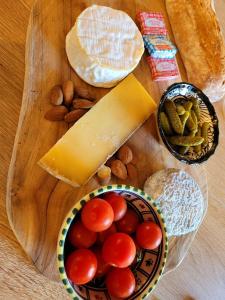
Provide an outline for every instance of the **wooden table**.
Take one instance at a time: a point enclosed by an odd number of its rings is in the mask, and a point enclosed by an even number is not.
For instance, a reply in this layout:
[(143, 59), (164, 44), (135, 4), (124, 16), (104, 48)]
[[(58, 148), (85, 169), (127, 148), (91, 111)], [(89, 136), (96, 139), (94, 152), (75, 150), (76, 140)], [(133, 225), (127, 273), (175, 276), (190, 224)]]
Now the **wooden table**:
[[(22, 97), (24, 70), (24, 55), (27, 23), (33, 0), (1, 0), (0, 9), (0, 101), (0, 114), (1, 118), (0, 127), (0, 166), (0, 191), (1, 195), (0, 210), (0, 278), (1, 285), (0, 292), (0, 299), (70, 299), (61, 284), (51, 282), (38, 273), (24, 253), (11, 230), (7, 219), (5, 207), (5, 197), (7, 173), (16, 131)], [(209, 161), (206, 166), (209, 188), (209, 206), (207, 215), (196, 237), (189, 254), (185, 259), (182, 265), (174, 272), (167, 275), (162, 279), (150, 299), (196, 299), (201, 300), (214, 299), (219, 300), (225, 299), (225, 201), (225, 114), (223, 118), (222, 102), (215, 105), (220, 121), (220, 144), (216, 153)], [(225, 34), (225, 0), (216, 0), (214, 3)]]

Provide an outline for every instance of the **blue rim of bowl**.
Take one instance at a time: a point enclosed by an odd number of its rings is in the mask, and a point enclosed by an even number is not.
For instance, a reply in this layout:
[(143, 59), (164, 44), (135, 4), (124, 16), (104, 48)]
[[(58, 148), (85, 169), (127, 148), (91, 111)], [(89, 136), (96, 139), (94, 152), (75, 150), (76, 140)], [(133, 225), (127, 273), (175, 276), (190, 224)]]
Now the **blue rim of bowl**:
[(102, 187), (93, 191), (85, 196), (79, 201), (75, 204), (66, 216), (63, 222), (59, 233), (57, 245), (57, 265), (62, 283), (73, 300), (78, 300), (82, 299), (75, 291), (68, 278), (65, 270), (64, 259), (64, 245), (67, 233), (73, 220), (80, 209), (84, 206), (86, 202), (99, 195), (107, 192), (116, 190), (117, 191), (131, 192), (142, 198), (149, 203), (150, 203), (158, 218), (161, 226), (163, 237), (163, 249), (162, 256), (159, 269), (158, 270), (152, 281), (146, 289), (142, 293), (139, 299), (145, 299), (153, 290), (157, 284), (164, 270), (168, 254), (168, 239), (166, 226), (165, 221), (163, 215), (161, 211), (157, 206), (153, 199), (146, 193), (140, 189), (128, 185), (116, 184)]
[[(172, 155), (180, 161), (189, 164), (199, 164), (203, 162), (208, 160), (214, 153), (218, 145), (219, 139), (219, 122), (215, 110), (208, 97), (198, 88), (194, 85), (190, 83), (186, 82), (178, 82), (180, 83), (175, 83), (168, 87), (163, 94), (160, 101), (157, 114), (157, 122), (160, 134), (161, 137), (166, 147)], [(159, 117), (160, 113), (163, 109), (164, 102), (166, 101), (167, 95), (168, 93), (179, 85), (184, 85), (191, 86), (205, 104), (206, 105), (210, 115), (213, 119), (213, 123), (214, 137), (213, 144), (209, 151), (207, 151), (207, 153), (201, 157), (196, 159), (189, 159), (175, 151), (172, 147), (168, 141), (160, 123), (160, 119)]]

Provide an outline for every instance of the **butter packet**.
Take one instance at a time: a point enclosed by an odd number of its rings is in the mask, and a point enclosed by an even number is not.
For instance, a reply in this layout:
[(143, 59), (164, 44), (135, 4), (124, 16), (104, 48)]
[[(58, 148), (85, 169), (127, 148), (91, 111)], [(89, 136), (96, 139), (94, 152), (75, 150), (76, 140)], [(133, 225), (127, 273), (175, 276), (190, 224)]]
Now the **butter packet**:
[(174, 58), (177, 52), (177, 50), (176, 48), (170, 40), (168, 40), (166, 36), (147, 35), (143, 35), (143, 38), (145, 46), (147, 49), (151, 57), (156, 58), (162, 58), (170, 59)]
[(152, 79), (155, 81), (160, 81), (173, 79), (177, 77), (178, 77), (179, 73), (178, 67), (175, 58), (169, 59), (157, 59), (150, 56), (148, 56), (147, 59), (147, 61), (151, 71)]
[(137, 18), (140, 24), (141, 30), (142, 35), (150, 34), (157, 35), (167, 35), (167, 31), (162, 13), (156, 12), (140, 12), (137, 14)]

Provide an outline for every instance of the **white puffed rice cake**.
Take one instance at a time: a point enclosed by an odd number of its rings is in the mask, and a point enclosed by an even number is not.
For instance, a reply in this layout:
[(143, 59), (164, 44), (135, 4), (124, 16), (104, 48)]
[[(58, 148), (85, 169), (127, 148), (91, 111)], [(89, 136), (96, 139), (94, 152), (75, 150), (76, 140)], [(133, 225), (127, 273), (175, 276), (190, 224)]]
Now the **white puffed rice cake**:
[(155, 173), (146, 180), (144, 187), (144, 191), (153, 197), (153, 198), (163, 213), (167, 228), (168, 236), (179, 236), (188, 233), (197, 229), (201, 222), (203, 217), (203, 210), (204, 200), (200, 188), (193, 178), (183, 170), (170, 168), (161, 170)]

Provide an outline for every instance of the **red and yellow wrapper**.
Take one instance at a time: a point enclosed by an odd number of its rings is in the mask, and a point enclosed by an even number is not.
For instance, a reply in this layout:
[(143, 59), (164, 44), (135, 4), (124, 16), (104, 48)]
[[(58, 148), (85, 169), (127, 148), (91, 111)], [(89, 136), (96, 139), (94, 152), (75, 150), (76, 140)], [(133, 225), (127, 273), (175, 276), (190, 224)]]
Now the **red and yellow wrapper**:
[(177, 65), (176, 60), (175, 58), (171, 59), (162, 59), (154, 58), (148, 55), (147, 60), (151, 71), (152, 79), (156, 81), (168, 80), (176, 78), (179, 74), (178, 66)]
[(154, 35), (164, 35), (166, 36), (168, 32), (167, 31), (165, 24), (164, 19), (162, 14), (157, 12), (141, 12), (137, 14), (137, 18), (140, 24), (141, 30), (142, 35), (149, 35), (147, 34)]

